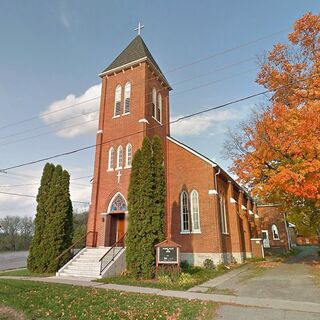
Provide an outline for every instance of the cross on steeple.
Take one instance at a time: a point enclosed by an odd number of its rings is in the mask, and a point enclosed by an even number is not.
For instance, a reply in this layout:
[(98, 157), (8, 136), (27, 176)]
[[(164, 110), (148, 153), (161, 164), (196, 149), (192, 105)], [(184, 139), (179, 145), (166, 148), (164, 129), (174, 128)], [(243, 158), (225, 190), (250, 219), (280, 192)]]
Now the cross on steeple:
[(141, 31), (142, 28), (143, 30), (144, 26), (143, 24), (142, 26), (139, 20), (138, 27), (134, 29), (134, 31), (138, 31), (138, 35), (140, 35)]

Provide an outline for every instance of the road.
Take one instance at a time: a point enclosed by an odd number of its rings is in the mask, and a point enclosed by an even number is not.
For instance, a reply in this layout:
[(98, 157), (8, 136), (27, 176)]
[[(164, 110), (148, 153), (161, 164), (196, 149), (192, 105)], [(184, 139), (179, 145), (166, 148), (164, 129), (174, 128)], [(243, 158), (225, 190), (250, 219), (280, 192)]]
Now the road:
[(10, 252), (0, 253), (0, 271), (19, 268), (26, 267), (27, 263), (27, 261), (28, 251), (18, 251), (16, 252)]

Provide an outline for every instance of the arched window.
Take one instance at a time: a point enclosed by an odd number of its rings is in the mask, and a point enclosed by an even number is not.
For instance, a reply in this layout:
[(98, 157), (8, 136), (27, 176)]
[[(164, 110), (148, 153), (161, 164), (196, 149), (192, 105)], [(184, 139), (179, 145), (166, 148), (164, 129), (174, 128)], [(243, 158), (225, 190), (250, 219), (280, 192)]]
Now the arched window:
[(183, 191), (180, 196), (180, 200), (181, 216), (181, 232), (188, 232), (190, 231), (189, 226), (189, 209), (188, 198), (188, 194), (184, 191)]
[(109, 205), (108, 212), (109, 213), (125, 212), (128, 211), (126, 201), (122, 195), (123, 194), (117, 193), (112, 199)]
[(152, 115), (155, 119), (156, 117), (157, 111), (156, 104), (157, 100), (156, 102), (157, 99), (156, 90), (154, 87), (152, 90)]
[(225, 199), (224, 195), (220, 194), (219, 201), (220, 212), (221, 224), (221, 231), (223, 234), (227, 234), (228, 233), (227, 222), (226, 206)]
[(276, 240), (280, 240), (278, 229), (276, 225), (274, 224), (272, 225), (272, 229), (273, 239)]
[(157, 104), (158, 110), (157, 115), (157, 119), (161, 124), (162, 120), (162, 97), (160, 93), (158, 95), (158, 106)]
[(108, 161), (108, 170), (112, 170), (114, 165), (114, 149), (112, 146), (109, 150)]
[(114, 116), (120, 116), (121, 110), (121, 91), (122, 89), (120, 85), (118, 85), (115, 90), (115, 94), (114, 111)]
[(127, 82), (125, 86), (124, 95), (124, 111), (125, 115), (126, 113), (130, 113), (130, 105), (131, 89), (131, 83), (129, 82)]
[(131, 167), (132, 163), (132, 146), (129, 142), (129, 144), (127, 144), (126, 149), (126, 167)]
[(191, 213), (192, 227), (192, 231), (195, 232), (200, 232), (200, 227), (199, 208), (199, 195), (197, 191), (195, 190), (194, 189), (191, 193)]
[(121, 145), (120, 145), (117, 150), (117, 169), (121, 169), (122, 168), (123, 156), (123, 149)]

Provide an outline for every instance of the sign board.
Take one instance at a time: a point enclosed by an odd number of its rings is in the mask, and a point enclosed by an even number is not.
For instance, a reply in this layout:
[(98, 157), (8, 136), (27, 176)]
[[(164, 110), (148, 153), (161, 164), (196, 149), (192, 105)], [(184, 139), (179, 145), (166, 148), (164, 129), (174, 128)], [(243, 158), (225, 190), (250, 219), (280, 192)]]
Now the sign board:
[(176, 247), (162, 247), (158, 248), (158, 263), (169, 263), (173, 264), (178, 263), (178, 248)]
[(181, 246), (170, 239), (167, 239), (161, 242), (156, 245), (155, 244), (156, 252), (156, 266), (158, 269), (158, 266), (162, 264), (173, 265), (180, 267), (180, 250)]

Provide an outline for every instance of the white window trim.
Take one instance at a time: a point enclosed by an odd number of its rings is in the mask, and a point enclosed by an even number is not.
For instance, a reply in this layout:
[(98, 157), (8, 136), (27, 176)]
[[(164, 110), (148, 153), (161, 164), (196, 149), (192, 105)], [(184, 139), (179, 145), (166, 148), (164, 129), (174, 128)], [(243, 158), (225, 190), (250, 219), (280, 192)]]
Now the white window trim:
[[(191, 211), (190, 209), (191, 217), (191, 232), (195, 234), (200, 233), (201, 233), (200, 220), (200, 212), (199, 199), (199, 195), (198, 191), (194, 189), (194, 190), (191, 191), (190, 196), (190, 203)], [(198, 221), (199, 227), (198, 229), (194, 229), (194, 220), (193, 203), (193, 193), (197, 193), (197, 199), (198, 205), (197, 203), (198, 211)]]
[[(222, 221), (222, 212), (223, 213), (224, 221), (224, 226), (222, 229), (222, 222), (221, 225), (221, 233), (225, 235), (229, 235), (227, 219), (227, 215), (226, 208), (225, 199), (224, 195), (221, 194), (219, 198), (220, 215), (221, 223)], [(223, 199), (223, 207), (221, 208), (221, 199)], [(223, 209), (223, 212), (220, 211), (222, 210), (220, 209)]]
[[(271, 229), (272, 234), (273, 238), (273, 240), (278, 241), (280, 240), (280, 236), (278, 227), (274, 224), (272, 224)], [(274, 233), (273, 226), (275, 226), (277, 232), (277, 236), (279, 237), (275, 238)]]
[[(121, 107), (122, 91), (122, 86), (119, 84), (118, 84), (115, 89), (114, 102), (114, 107), (113, 118), (119, 117), (121, 114)], [(116, 113), (116, 106), (117, 102), (120, 102), (120, 113), (118, 116)], [(117, 89), (120, 88), (120, 99), (118, 100), (116, 99), (117, 95)]]
[[(153, 86), (152, 91), (152, 118), (154, 118), (158, 123), (158, 121), (154, 115), (154, 110), (155, 108), (155, 112), (157, 112), (157, 92), (155, 88)], [(154, 109), (153, 110), (153, 106), (154, 104)]]
[(163, 124), (157, 120), (159, 119), (156, 119), (153, 115), (152, 117), (155, 121), (161, 125)]
[[(117, 149), (117, 156), (116, 160), (117, 158), (116, 166), (115, 170), (119, 170), (122, 169), (123, 159), (123, 148), (120, 144)], [(121, 166), (120, 164), (120, 160), (119, 162), (120, 158), (119, 156), (120, 154), (120, 149), (122, 153)]]
[[(133, 144), (129, 143), (127, 144), (125, 149), (126, 149), (125, 164), (125, 168), (131, 168), (132, 164), (132, 145)], [(129, 166), (128, 161), (129, 163), (128, 159), (129, 161), (128, 153), (129, 145), (131, 148), (131, 163)]]
[[(131, 88), (132, 86), (130, 81), (126, 82), (126, 83), (124, 87), (124, 93), (123, 108), (123, 115), (130, 114), (131, 104)], [(125, 112), (126, 97), (127, 99), (128, 97), (126, 95), (127, 91), (126, 93), (126, 88), (128, 84), (130, 85), (129, 96), (130, 101), (129, 108), (129, 112)]]
[[(113, 171), (114, 161), (114, 159), (115, 151), (113, 146), (109, 148), (108, 155), (108, 167), (107, 171)], [(112, 163), (112, 166), (109, 165)], [(112, 155), (111, 157), (111, 153), (113, 153)]]
[[(162, 97), (161, 93), (158, 93), (157, 100), (158, 98), (157, 105), (157, 113), (159, 110), (159, 121), (158, 121), (161, 125), (162, 123)], [(160, 100), (159, 99), (160, 96)], [(158, 102), (160, 101), (160, 103)]]
[[(186, 191), (182, 191), (180, 194), (180, 211), (181, 225), (181, 229), (180, 233), (185, 234), (190, 234), (190, 218), (189, 203), (189, 197), (187, 192)], [(187, 198), (188, 222), (188, 229), (184, 229), (183, 216), (184, 216), (183, 209), (183, 194), (186, 194)]]
[(123, 113), (122, 116), (130, 115), (130, 112), (125, 112), (127, 113)]
[(118, 118), (122, 115), (115, 115), (111, 118), (113, 119)]

